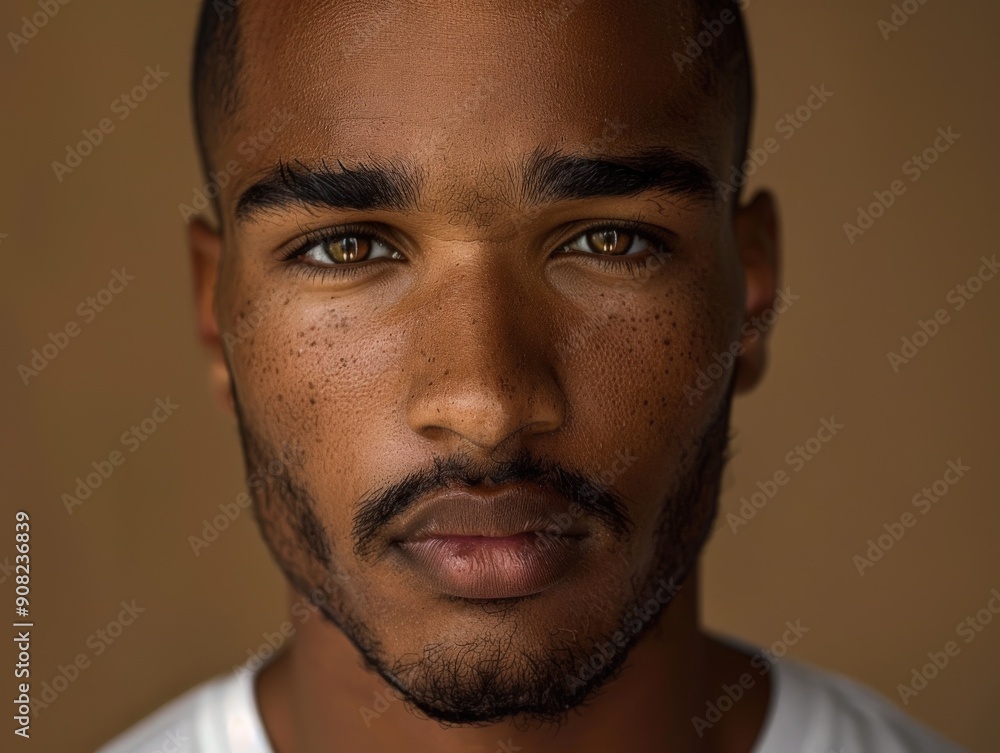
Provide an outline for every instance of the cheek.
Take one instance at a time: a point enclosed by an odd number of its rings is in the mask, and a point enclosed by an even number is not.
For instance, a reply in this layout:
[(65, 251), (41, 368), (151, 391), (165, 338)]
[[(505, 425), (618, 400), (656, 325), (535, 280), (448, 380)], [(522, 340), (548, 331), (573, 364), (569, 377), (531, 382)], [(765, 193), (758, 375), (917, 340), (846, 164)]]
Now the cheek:
[(663, 497), (693, 462), (692, 443), (706, 432), (728, 388), (736, 360), (716, 373), (717, 355), (727, 353), (739, 330), (736, 322), (734, 276), (706, 250), (702, 263), (678, 265), (616, 296), (604, 295), (585, 321), (573, 326), (591, 333), (585, 339), (569, 330), (563, 336), (577, 347), (562, 348), (564, 359), (559, 369), (578, 423), (579, 438), (592, 454), (583, 461), (603, 482), (612, 484), (635, 503), (637, 528), (651, 521)]
[(278, 294), (262, 301), (247, 302), (235, 308), (231, 326), (235, 332), (250, 331), (248, 336), (240, 338), (228, 351), (241, 404), (248, 418), (267, 427), (274, 440), (296, 435), (314, 445), (334, 440), (369, 408), (388, 366), (387, 350), (379, 341), (373, 328), (347, 304), (338, 302), (325, 305), (297, 300), (294, 296)]
[(316, 512), (337, 539), (347, 533), (353, 503), (366, 492), (387, 461), (385, 453), (387, 425), (377, 419), (391, 414), (396, 397), (388, 377), (399, 371), (394, 355), (401, 350), (392, 339), (393, 328), (382, 327), (344, 301), (318, 301), (281, 292), (264, 299), (244, 300), (234, 306), (227, 326), (233, 335), (227, 350), (243, 420), (277, 452), (290, 445), (301, 464), (295, 471), (296, 479), (305, 486), (319, 505)]

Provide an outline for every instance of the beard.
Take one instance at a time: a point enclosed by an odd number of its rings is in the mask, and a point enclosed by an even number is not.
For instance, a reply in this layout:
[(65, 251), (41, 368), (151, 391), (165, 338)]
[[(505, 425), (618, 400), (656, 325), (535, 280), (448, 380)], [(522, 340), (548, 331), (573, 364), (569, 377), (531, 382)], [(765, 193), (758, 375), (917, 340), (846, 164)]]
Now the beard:
[[(721, 477), (726, 458), (733, 379), (702, 437), (682, 454), (680, 474), (661, 502), (653, 533), (653, 555), (648, 566), (625, 583), (590, 594), (603, 607), (593, 614), (580, 614), (571, 642), (524, 624), (518, 611), (522, 598), (478, 604), (492, 622), (471, 636), (427, 644), (419, 654), (392, 655), (376, 630), (353, 605), (347, 587), (352, 581), (340, 567), (341, 559), (316, 512), (317, 506), (302, 478), (303, 459), (287, 448), (281, 455), (248, 425), (234, 390), (233, 395), (256, 519), (263, 539), (289, 582), (352, 642), (367, 667), (394, 688), (407, 707), (443, 724), (478, 725), (501, 722), (561, 724), (571, 710), (590, 700), (597, 691), (620, 674), (633, 647), (657, 623), (695, 565), (716, 518)], [(490, 464), (491, 473), (471, 473), (469, 464), (457, 460), (437, 465), (432, 487), (446, 479), (473, 484), (486, 475), (495, 483), (513, 480), (536, 480), (545, 474), (523, 457), (509, 465)]]

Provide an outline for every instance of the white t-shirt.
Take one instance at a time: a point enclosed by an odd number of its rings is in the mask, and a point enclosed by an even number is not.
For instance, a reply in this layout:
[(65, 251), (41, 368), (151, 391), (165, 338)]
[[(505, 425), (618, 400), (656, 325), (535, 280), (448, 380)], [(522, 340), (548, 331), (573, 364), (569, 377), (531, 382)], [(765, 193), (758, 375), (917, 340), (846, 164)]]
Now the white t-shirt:
[[(770, 702), (766, 718), (752, 753), (969, 753), (909, 717), (885, 698), (845, 676), (785, 657), (773, 664)], [(254, 689), (255, 673), (244, 665), (240, 670), (217, 676), (183, 693), (105, 745), (96, 753), (273, 753), (258, 710)], [(747, 643), (718, 636), (753, 654)]]

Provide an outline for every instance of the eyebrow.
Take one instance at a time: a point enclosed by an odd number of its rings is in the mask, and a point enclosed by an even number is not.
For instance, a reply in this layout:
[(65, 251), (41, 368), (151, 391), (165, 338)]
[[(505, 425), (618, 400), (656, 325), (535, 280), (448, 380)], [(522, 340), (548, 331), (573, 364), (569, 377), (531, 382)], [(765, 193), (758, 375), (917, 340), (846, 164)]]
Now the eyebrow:
[(270, 210), (282, 209), (301, 204), (309, 206), (347, 210), (369, 211), (381, 209), (402, 212), (414, 209), (417, 203), (419, 182), (416, 171), (407, 164), (391, 161), (380, 161), (349, 168), (337, 159), (338, 169), (331, 168), (324, 160), (317, 167), (298, 162), (292, 165), (281, 162), (260, 180), (241, 193), (235, 211), (237, 222), (249, 220), (253, 215)]
[[(710, 204), (716, 197), (713, 172), (701, 163), (671, 148), (660, 146), (621, 155), (583, 156), (540, 147), (525, 159), (522, 166), (521, 193), (525, 203), (536, 206), (560, 201), (606, 197), (625, 197), (656, 190)], [(399, 212), (415, 211), (420, 195), (420, 171), (414, 164), (403, 161), (379, 160), (349, 168), (337, 159), (337, 169), (323, 161), (316, 166), (280, 163), (262, 178), (240, 194), (235, 211), (237, 222), (245, 222), (258, 213), (301, 205), (327, 209), (366, 211), (383, 210)]]
[(607, 156), (582, 156), (539, 148), (527, 159), (524, 170), (523, 191), (526, 201), (535, 204), (565, 200), (604, 197), (622, 197), (657, 190), (703, 202), (712, 202), (715, 197), (713, 173), (707, 166), (671, 148), (658, 146), (623, 155)]

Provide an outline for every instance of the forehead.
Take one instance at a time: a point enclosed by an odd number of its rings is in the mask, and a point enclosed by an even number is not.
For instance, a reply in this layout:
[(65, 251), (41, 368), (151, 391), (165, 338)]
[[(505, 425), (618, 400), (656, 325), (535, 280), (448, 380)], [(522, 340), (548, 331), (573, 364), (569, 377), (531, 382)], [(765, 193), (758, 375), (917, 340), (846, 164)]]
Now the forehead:
[(234, 128), (221, 147), (219, 165), (235, 158), (245, 169), (233, 189), (248, 184), (254, 173), (280, 161), (357, 161), (401, 157), (418, 164), (437, 200), (503, 202), (516, 178), (512, 168), (539, 146), (584, 154), (612, 154), (650, 145), (667, 145), (701, 161), (721, 175), (730, 158), (733, 125), (718, 93), (706, 92), (698, 65), (679, 66), (674, 57), (697, 26), (690, 2), (623, 0), (421, 0), (371, 0), (331, 2), (320, 0), (271, 0), (241, 5), (239, 99)]

